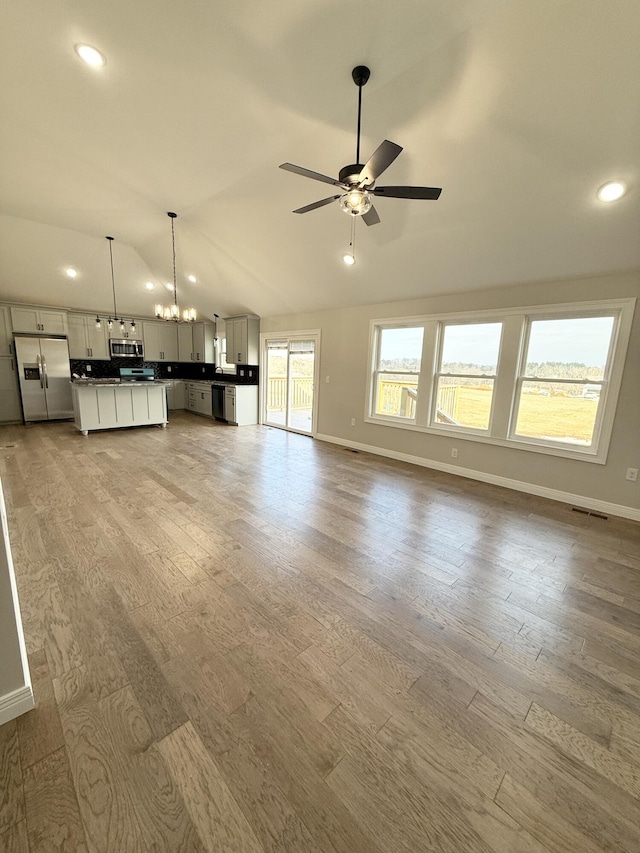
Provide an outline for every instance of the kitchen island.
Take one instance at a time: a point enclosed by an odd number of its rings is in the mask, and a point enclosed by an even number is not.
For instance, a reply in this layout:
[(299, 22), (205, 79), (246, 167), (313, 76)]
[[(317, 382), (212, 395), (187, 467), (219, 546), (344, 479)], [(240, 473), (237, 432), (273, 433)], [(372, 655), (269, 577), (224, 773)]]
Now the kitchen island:
[(143, 382), (108, 382), (96, 380), (77, 380), (72, 383), (74, 418), (76, 427), (85, 435), (90, 431), (138, 426), (159, 425), (166, 429), (167, 421), (167, 400), (165, 383), (157, 381)]

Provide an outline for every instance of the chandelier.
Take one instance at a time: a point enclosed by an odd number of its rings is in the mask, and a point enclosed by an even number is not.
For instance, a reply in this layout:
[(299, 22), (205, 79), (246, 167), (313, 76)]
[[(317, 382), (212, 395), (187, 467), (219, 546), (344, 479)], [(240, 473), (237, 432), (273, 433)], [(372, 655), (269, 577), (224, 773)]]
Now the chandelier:
[(177, 300), (176, 254), (175, 245), (175, 238), (174, 221), (177, 217), (176, 212), (168, 212), (171, 222), (172, 244), (173, 274), (173, 287), (174, 301), (173, 305), (169, 305), (155, 304), (155, 315), (158, 319), (162, 319), (179, 323), (193, 323), (196, 319), (197, 314), (194, 308), (184, 309), (181, 313)]
[(108, 329), (112, 330), (114, 323), (120, 325), (120, 330), (123, 334), (127, 331), (126, 327), (129, 325), (131, 333), (136, 334), (136, 321), (133, 319), (126, 320), (122, 317), (118, 318), (113, 260), (112, 247), (112, 243), (115, 237), (109, 236), (105, 236), (109, 243), (110, 263), (114, 310), (113, 315), (106, 316), (96, 315), (96, 328), (101, 330), (101, 324), (103, 320), (107, 323)]

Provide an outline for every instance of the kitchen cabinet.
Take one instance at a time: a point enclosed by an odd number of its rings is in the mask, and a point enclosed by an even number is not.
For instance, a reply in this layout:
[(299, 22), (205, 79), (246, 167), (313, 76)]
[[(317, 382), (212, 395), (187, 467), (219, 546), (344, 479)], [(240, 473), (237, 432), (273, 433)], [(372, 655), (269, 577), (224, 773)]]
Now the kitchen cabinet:
[(224, 411), (227, 422), (235, 425), (249, 425), (258, 423), (258, 386), (227, 385), (225, 388)]
[(21, 422), (23, 418), (16, 363), (13, 357), (2, 356), (0, 359), (0, 422), (4, 423), (15, 422)]
[(244, 315), (236, 317), (225, 318), (226, 334), (226, 359), (228, 364), (258, 364), (259, 358), (259, 318), (252, 315)]
[(72, 383), (73, 402), (75, 425), (86, 436), (90, 430), (109, 429), (148, 425), (160, 425), (164, 428), (167, 423), (166, 390), (160, 383), (129, 382), (116, 385), (100, 385)]
[(88, 315), (69, 313), (68, 318), (68, 332), (69, 354), (71, 359), (81, 359), (108, 360), (110, 357), (107, 331), (103, 322), (100, 329), (96, 328), (96, 320), (94, 315)]
[(185, 396), (185, 382), (181, 380), (166, 380), (167, 394), (167, 399), (168, 407), (169, 411), (182, 410), (186, 409)]
[(9, 356), (13, 355), (12, 344), (12, 326), (11, 322), (10, 311), (7, 306), (0, 306), (0, 357)]
[(67, 325), (67, 311), (29, 308), (21, 308), (11, 307), (11, 319), (14, 332), (36, 333), (45, 333), (55, 335), (66, 335), (68, 330)]
[(212, 418), (212, 391), (210, 383), (186, 382), (185, 386), (186, 410)]
[(178, 362), (178, 325), (172, 322), (150, 322), (144, 321), (142, 325), (142, 337), (144, 344), (145, 360), (157, 362)]
[(178, 324), (178, 362), (197, 362), (213, 364), (215, 359), (214, 352), (215, 326), (210, 323), (197, 323), (193, 324)]

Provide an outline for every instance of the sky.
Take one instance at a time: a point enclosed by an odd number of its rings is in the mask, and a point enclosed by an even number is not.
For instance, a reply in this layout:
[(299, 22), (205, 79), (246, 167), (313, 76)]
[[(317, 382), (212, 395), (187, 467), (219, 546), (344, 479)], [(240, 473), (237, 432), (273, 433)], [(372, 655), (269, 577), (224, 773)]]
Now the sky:
[[(605, 367), (613, 323), (613, 317), (588, 318), (533, 321), (527, 362), (543, 362), (547, 361), (564, 363), (577, 362), (593, 367)], [(499, 348), (501, 323), (479, 323), (446, 326), (442, 361), (487, 365), (496, 365)], [(381, 345), (381, 361), (409, 358), (420, 361), (424, 328), (383, 329)]]

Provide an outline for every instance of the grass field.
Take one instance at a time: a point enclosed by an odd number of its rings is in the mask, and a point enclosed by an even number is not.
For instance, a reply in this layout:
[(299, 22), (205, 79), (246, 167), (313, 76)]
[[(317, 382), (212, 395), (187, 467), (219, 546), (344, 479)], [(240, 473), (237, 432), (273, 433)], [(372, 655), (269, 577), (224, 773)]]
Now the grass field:
[[(597, 400), (574, 397), (548, 397), (531, 394), (525, 394), (522, 399), (518, 419), (517, 434), (536, 437), (547, 437), (579, 443), (590, 443), (597, 409)], [(462, 425), (486, 429), (488, 425), (491, 397), (491, 391), (461, 385), (455, 417)]]

